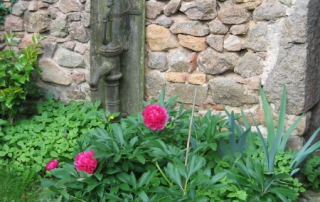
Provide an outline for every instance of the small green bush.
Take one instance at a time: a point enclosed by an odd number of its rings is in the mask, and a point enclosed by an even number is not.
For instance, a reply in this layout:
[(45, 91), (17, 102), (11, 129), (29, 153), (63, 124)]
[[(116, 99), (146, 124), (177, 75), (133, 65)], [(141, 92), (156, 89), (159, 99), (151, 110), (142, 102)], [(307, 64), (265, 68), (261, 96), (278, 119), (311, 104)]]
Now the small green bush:
[(17, 121), (14, 126), (6, 125), (2, 127), (3, 132), (0, 132), (0, 165), (6, 165), (10, 163), (16, 171), (22, 172), (26, 169), (31, 169), (37, 172), (43, 171), (45, 166), (52, 158), (67, 161), (72, 159), (72, 154), (79, 138), (97, 127), (104, 128), (108, 127), (111, 116), (105, 117), (108, 113), (99, 108), (100, 102), (90, 103), (70, 101), (68, 105), (63, 104), (62, 102), (53, 100), (53, 95), (48, 96), (48, 100), (38, 105), (39, 114), (27, 119)]
[(306, 178), (306, 182), (304, 182), (304, 183), (306, 187), (307, 188), (312, 190), (318, 192), (320, 191), (320, 156), (318, 155), (312, 155), (306, 162), (300, 171)]
[(13, 120), (14, 116), (18, 113), (18, 108), (25, 99), (26, 101), (27, 95), (35, 95), (38, 93), (37, 88), (34, 81), (31, 79), (31, 75), (36, 72), (36, 73), (40, 72), (41, 68), (37, 68), (37, 58), (40, 53), (39, 46), (41, 46), (40, 42), (42, 39), (39, 34), (33, 35), (32, 39), (34, 44), (28, 46), (21, 51), (17, 51), (12, 47), (18, 43), (13, 38), (17, 35), (11, 32), (4, 35), (8, 47), (9, 48), (0, 53), (0, 102), (1, 110), (0, 117), (4, 119), (9, 118), (11, 124), (13, 124)]

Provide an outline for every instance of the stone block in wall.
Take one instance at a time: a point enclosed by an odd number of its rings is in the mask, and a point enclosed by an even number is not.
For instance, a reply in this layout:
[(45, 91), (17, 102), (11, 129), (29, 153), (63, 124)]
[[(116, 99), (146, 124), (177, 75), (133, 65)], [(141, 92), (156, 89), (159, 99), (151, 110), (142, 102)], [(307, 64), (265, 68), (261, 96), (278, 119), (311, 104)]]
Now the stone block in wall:
[(165, 5), (167, 5), (163, 2), (147, 1), (146, 4), (146, 17), (150, 19), (154, 19), (162, 13)]
[(174, 72), (169, 72), (165, 74), (165, 77), (168, 82), (179, 83), (184, 83), (186, 82), (187, 74), (188, 73)]
[(81, 87), (79, 86), (74, 85), (76, 86), (71, 86), (70, 88), (66, 90), (66, 96), (68, 99), (75, 100), (84, 100), (86, 98), (86, 94), (85, 93), (81, 91)]
[(147, 63), (149, 68), (161, 71), (166, 71), (168, 69), (167, 60), (167, 54), (162, 52), (150, 52), (148, 55), (148, 63)]
[(21, 49), (25, 48), (29, 45), (34, 44), (32, 38), (33, 34), (25, 34), (20, 43), (18, 47)]
[(223, 51), (224, 35), (216, 35), (210, 34), (212, 35), (207, 36), (206, 41), (209, 46), (215, 50), (219, 52), (222, 52)]
[(198, 64), (199, 70), (205, 73), (210, 74), (216, 75), (217, 74), (221, 74), (229, 70), (233, 70), (237, 63), (238, 63), (239, 57), (236, 53), (227, 53), (229, 52), (224, 53), (220, 53), (216, 51), (211, 48), (207, 48), (206, 50), (201, 52), (198, 56)]
[(185, 13), (188, 17), (189, 19), (196, 20), (210, 20), (214, 19), (217, 15), (217, 11), (216, 9), (217, 5), (216, 0), (197, 0), (193, 2), (186, 2), (182, 3), (182, 5), (180, 9), (180, 11)]
[(50, 32), (51, 36), (58, 37), (62, 37), (62, 38), (67, 36), (68, 35), (67, 20), (65, 20), (59, 17), (56, 18), (56, 19), (51, 22), (50, 27)]
[(227, 51), (234, 52), (240, 51), (242, 48), (242, 42), (240, 38), (240, 37), (232, 35), (227, 35), (224, 40), (224, 46), (223, 46)]
[(245, 23), (249, 21), (251, 16), (249, 12), (244, 8), (236, 4), (231, 4), (221, 8), (218, 13), (218, 17), (221, 22), (225, 24), (229, 24), (233, 25), (236, 24), (240, 24)]
[(64, 67), (73, 68), (84, 68), (85, 66), (84, 59), (82, 55), (78, 53), (62, 48), (58, 48), (55, 54), (54, 58), (57, 62), (60, 65)]
[(58, 2), (60, 0), (41, 0), (42, 2), (51, 3), (51, 4), (54, 3)]
[(242, 35), (247, 34), (247, 33), (249, 29), (249, 25), (246, 23), (247, 24), (235, 25), (231, 26), (230, 29), (230, 33), (233, 35)]
[(200, 106), (205, 100), (207, 95), (208, 87), (209, 86), (203, 86), (186, 84), (168, 83), (166, 86), (166, 97), (169, 98), (175, 95), (179, 95), (179, 98), (178, 96), (177, 101), (188, 104), (192, 104), (193, 102), (195, 90), (196, 88), (197, 90), (196, 105)]
[(191, 52), (185, 49), (177, 49), (175, 50), (171, 50), (169, 53), (168, 60), (169, 58), (169, 66), (171, 71), (178, 72), (188, 72), (190, 68), (190, 62)]
[(206, 37), (197, 37), (186, 35), (179, 34), (178, 36), (179, 42), (180, 45), (188, 49), (199, 52), (205, 50), (207, 48)]
[(173, 24), (173, 20), (170, 18), (164, 15), (160, 15), (160, 16), (155, 19), (156, 20), (149, 19), (150, 22), (154, 24), (157, 24), (164, 27), (168, 28)]
[(244, 56), (240, 58), (238, 63), (237, 64), (234, 69), (234, 72), (239, 73), (242, 77), (246, 78), (250, 77), (254, 77), (260, 75), (263, 71), (263, 67), (261, 62), (261, 58), (254, 53), (249, 51)]
[(280, 18), (286, 16), (286, 6), (278, 1), (265, 1), (254, 10), (253, 15), (253, 20), (258, 21), (266, 21), (275, 20), (278, 18)]
[(164, 10), (165, 11), (163, 11), (166, 16), (169, 16), (177, 12), (179, 9), (181, 5), (181, 1), (183, 0), (170, 0), (172, 1), (168, 2), (169, 3), (165, 5)]
[(25, 29), (28, 32), (39, 32), (41, 33), (50, 30), (50, 24), (51, 20), (49, 16), (49, 14), (47, 10), (40, 10), (36, 12), (33, 12), (25, 11), (24, 15)]
[(187, 76), (187, 82), (191, 84), (200, 85), (204, 85), (206, 82), (206, 74), (205, 74), (201, 72), (193, 72), (195, 73), (189, 74)]
[(77, 12), (81, 11), (83, 6), (79, 0), (60, 0), (58, 4), (58, 6), (59, 10), (63, 12), (64, 13)]
[(90, 40), (89, 33), (89, 32), (85, 26), (80, 22), (72, 22), (70, 25), (68, 30), (71, 37), (76, 40), (80, 42), (85, 43), (89, 41)]
[(217, 20), (215, 20), (211, 21), (208, 25), (209, 25), (210, 33), (220, 35), (218, 34), (222, 35), (227, 34), (228, 30), (229, 32), (229, 27), (223, 24), (221, 21)]
[(66, 85), (64, 86), (69, 85), (72, 83), (72, 77), (71, 72), (59, 66), (54, 60), (46, 58), (47, 59), (41, 59), (38, 64), (42, 71), (40, 74), (43, 81), (53, 83), (55, 84)]
[(183, 34), (195, 36), (205, 36), (211, 33), (209, 27), (202, 23), (198, 21), (184, 21), (182, 22), (176, 22), (170, 27), (170, 31), (175, 34)]
[(5, 19), (5, 22), (4, 27), (5, 31), (24, 31), (24, 22), (23, 18), (17, 16), (11, 15), (7, 15)]
[(177, 37), (170, 32), (170, 30), (164, 27), (158, 25), (150, 24), (146, 29), (146, 39), (147, 43), (152, 51), (162, 51), (178, 47), (178, 42)]
[(231, 79), (223, 77), (216, 77), (218, 78), (211, 79), (209, 82), (210, 87), (212, 95), (212, 98), (215, 104), (221, 105), (225, 105), (229, 106), (238, 107), (246, 105), (257, 104), (259, 103), (259, 96), (253, 91), (244, 88), (244, 86), (238, 83)]
[(146, 97), (150, 99), (150, 98), (154, 98), (158, 99), (162, 90), (165, 89), (166, 84), (166, 80), (164, 74), (160, 73), (160, 71), (154, 70), (153, 69), (146, 77), (145, 85), (146, 89)]
[(268, 43), (267, 42), (267, 24), (265, 23), (259, 23), (252, 27), (249, 31), (247, 39), (243, 44), (243, 48), (245, 49), (249, 49), (255, 52), (266, 52)]
[(14, 15), (18, 16), (22, 16), (25, 10), (27, 10), (28, 6), (29, 3), (25, 1), (19, 1), (17, 2), (13, 5), (11, 13)]

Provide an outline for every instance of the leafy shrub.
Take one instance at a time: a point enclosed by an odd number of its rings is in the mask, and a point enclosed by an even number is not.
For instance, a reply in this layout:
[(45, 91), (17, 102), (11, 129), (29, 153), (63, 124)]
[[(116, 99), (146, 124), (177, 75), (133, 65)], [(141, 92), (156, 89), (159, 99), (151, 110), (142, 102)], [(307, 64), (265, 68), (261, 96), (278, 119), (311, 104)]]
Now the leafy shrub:
[(26, 99), (27, 95), (34, 95), (38, 93), (35, 89), (37, 89), (34, 82), (31, 78), (31, 74), (35, 72), (39, 72), (41, 69), (36, 67), (37, 63), (37, 58), (40, 53), (38, 48), (42, 39), (39, 34), (31, 36), (34, 44), (28, 46), (20, 51), (16, 51), (13, 47), (17, 43), (13, 38), (17, 35), (11, 32), (4, 35), (6, 42), (9, 48), (0, 53), (0, 96), (1, 114), (2, 118), (9, 118), (12, 125), (13, 123), (13, 118), (18, 112), (18, 107)]
[(3, 133), (0, 132), (0, 165), (5, 165), (10, 163), (15, 170), (21, 172), (26, 169), (31, 169), (37, 172), (43, 170), (45, 164), (53, 158), (57, 158), (61, 160), (67, 161), (72, 159), (72, 154), (79, 138), (90, 131), (92, 131), (94, 127), (107, 128), (113, 115), (115, 118), (118, 114), (110, 114), (99, 108), (100, 102), (93, 103), (89, 102), (88, 103), (71, 101), (67, 106), (59, 101), (54, 101), (52, 95), (47, 95), (48, 100), (38, 105), (39, 115), (34, 116), (29, 119), (25, 119), (17, 122), (14, 126), (7, 125), (2, 129)]
[(306, 162), (305, 164), (300, 171), (306, 178), (306, 182), (304, 182), (306, 188), (319, 192), (320, 190), (320, 156), (318, 155), (312, 155)]
[[(47, 187), (43, 197), (68, 201), (152, 201), (158, 202), (167, 201), (215, 201), (220, 202), (243, 201), (296, 201), (300, 193), (304, 191), (302, 185), (297, 179), (290, 175), (292, 171), (290, 164), (292, 160), (293, 153), (281, 151), (277, 152), (273, 161), (272, 173), (268, 169), (265, 153), (258, 135), (250, 131), (247, 122), (244, 130), (237, 122), (235, 114), (226, 111), (228, 118), (219, 114), (213, 116), (209, 110), (203, 117), (194, 117), (190, 110), (184, 111), (182, 105), (179, 109), (173, 108), (177, 104), (174, 96), (164, 103), (164, 91), (160, 97), (158, 105), (166, 108), (169, 117), (165, 126), (161, 131), (158, 126), (150, 128), (144, 125), (145, 113), (138, 113), (122, 119), (117, 123), (113, 123), (106, 129), (97, 128), (93, 131), (89, 132), (86, 138), (81, 139), (75, 154), (85, 151), (94, 151), (94, 157), (98, 162), (98, 166), (92, 174), (79, 170), (71, 163), (66, 163), (61, 167), (50, 171), (54, 178), (42, 179), (42, 186)], [(158, 117), (163, 112), (152, 114)]]

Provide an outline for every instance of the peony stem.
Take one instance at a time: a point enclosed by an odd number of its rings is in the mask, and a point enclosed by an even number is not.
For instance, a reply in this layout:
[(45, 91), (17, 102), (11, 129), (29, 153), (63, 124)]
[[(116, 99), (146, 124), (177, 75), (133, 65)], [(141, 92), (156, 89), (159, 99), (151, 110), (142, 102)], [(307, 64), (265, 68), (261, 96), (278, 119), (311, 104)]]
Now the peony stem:
[(163, 172), (159, 165), (157, 161), (156, 162), (155, 164), (158, 169), (167, 182), (168, 182), (171, 188), (173, 185), (166, 176)]
[(192, 112), (190, 120), (189, 131), (188, 136), (187, 147), (186, 151), (185, 166), (187, 166), (188, 162), (189, 151), (191, 136), (192, 129), (192, 125), (194, 113), (196, 98), (197, 92), (197, 88), (195, 88), (194, 98), (193, 103)]

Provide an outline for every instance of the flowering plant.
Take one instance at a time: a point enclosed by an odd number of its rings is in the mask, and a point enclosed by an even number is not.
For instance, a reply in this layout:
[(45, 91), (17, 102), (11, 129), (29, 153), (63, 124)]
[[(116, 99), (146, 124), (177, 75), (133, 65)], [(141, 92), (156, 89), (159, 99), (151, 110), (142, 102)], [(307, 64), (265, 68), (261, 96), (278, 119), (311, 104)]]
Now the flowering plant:
[(83, 171), (89, 173), (89, 174), (93, 174), (93, 171), (96, 169), (97, 165), (97, 160), (98, 159), (94, 158), (93, 159), (94, 151), (92, 150), (89, 151), (80, 153), (76, 156), (74, 165), (75, 165), (77, 170), (79, 171)]
[[(194, 116), (190, 110), (183, 110), (183, 106), (176, 110), (177, 103), (174, 97), (165, 102), (163, 91), (157, 103), (144, 104), (146, 108), (141, 112), (112, 123), (107, 129), (97, 128), (94, 132), (89, 132), (86, 139), (81, 138), (75, 152), (77, 156), (74, 164), (66, 164), (61, 168), (57, 168), (50, 171), (54, 177), (53, 179), (42, 179), (42, 185), (47, 188), (45, 198), (53, 198), (65, 201), (88, 201), (92, 202), (105, 201), (152, 201), (156, 202), (175, 201), (215, 201), (219, 202), (244, 201), (254, 201), (260, 197), (266, 201), (288, 201), (296, 199), (301, 185), (292, 183), (296, 181), (286, 173), (281, 173), (274, 178), (270, 179), (270, 173), (266, 173), (264, 169), (264, 163), (257, 154), (263, 154), (261, 147), (257, 143), (257, 135), (248, 130), (244, 131), (237, 123), (232, 112), (227, 119), (219, 114), (213, 115), (209, 111), (202, 117)], [(271, 189), (261, 190), (260, 187), (271, 181)], [(285, 184), (281, 181), (285, 177)], [(251, 145), (246, 148), (242, 145)], [(280, 186), (278, 191), (275, 186)]]
[(49, 171), (58, 167), (59, 163), (57, 159), (54, 159), (52, 160), (46, 164), (46, 170)]

